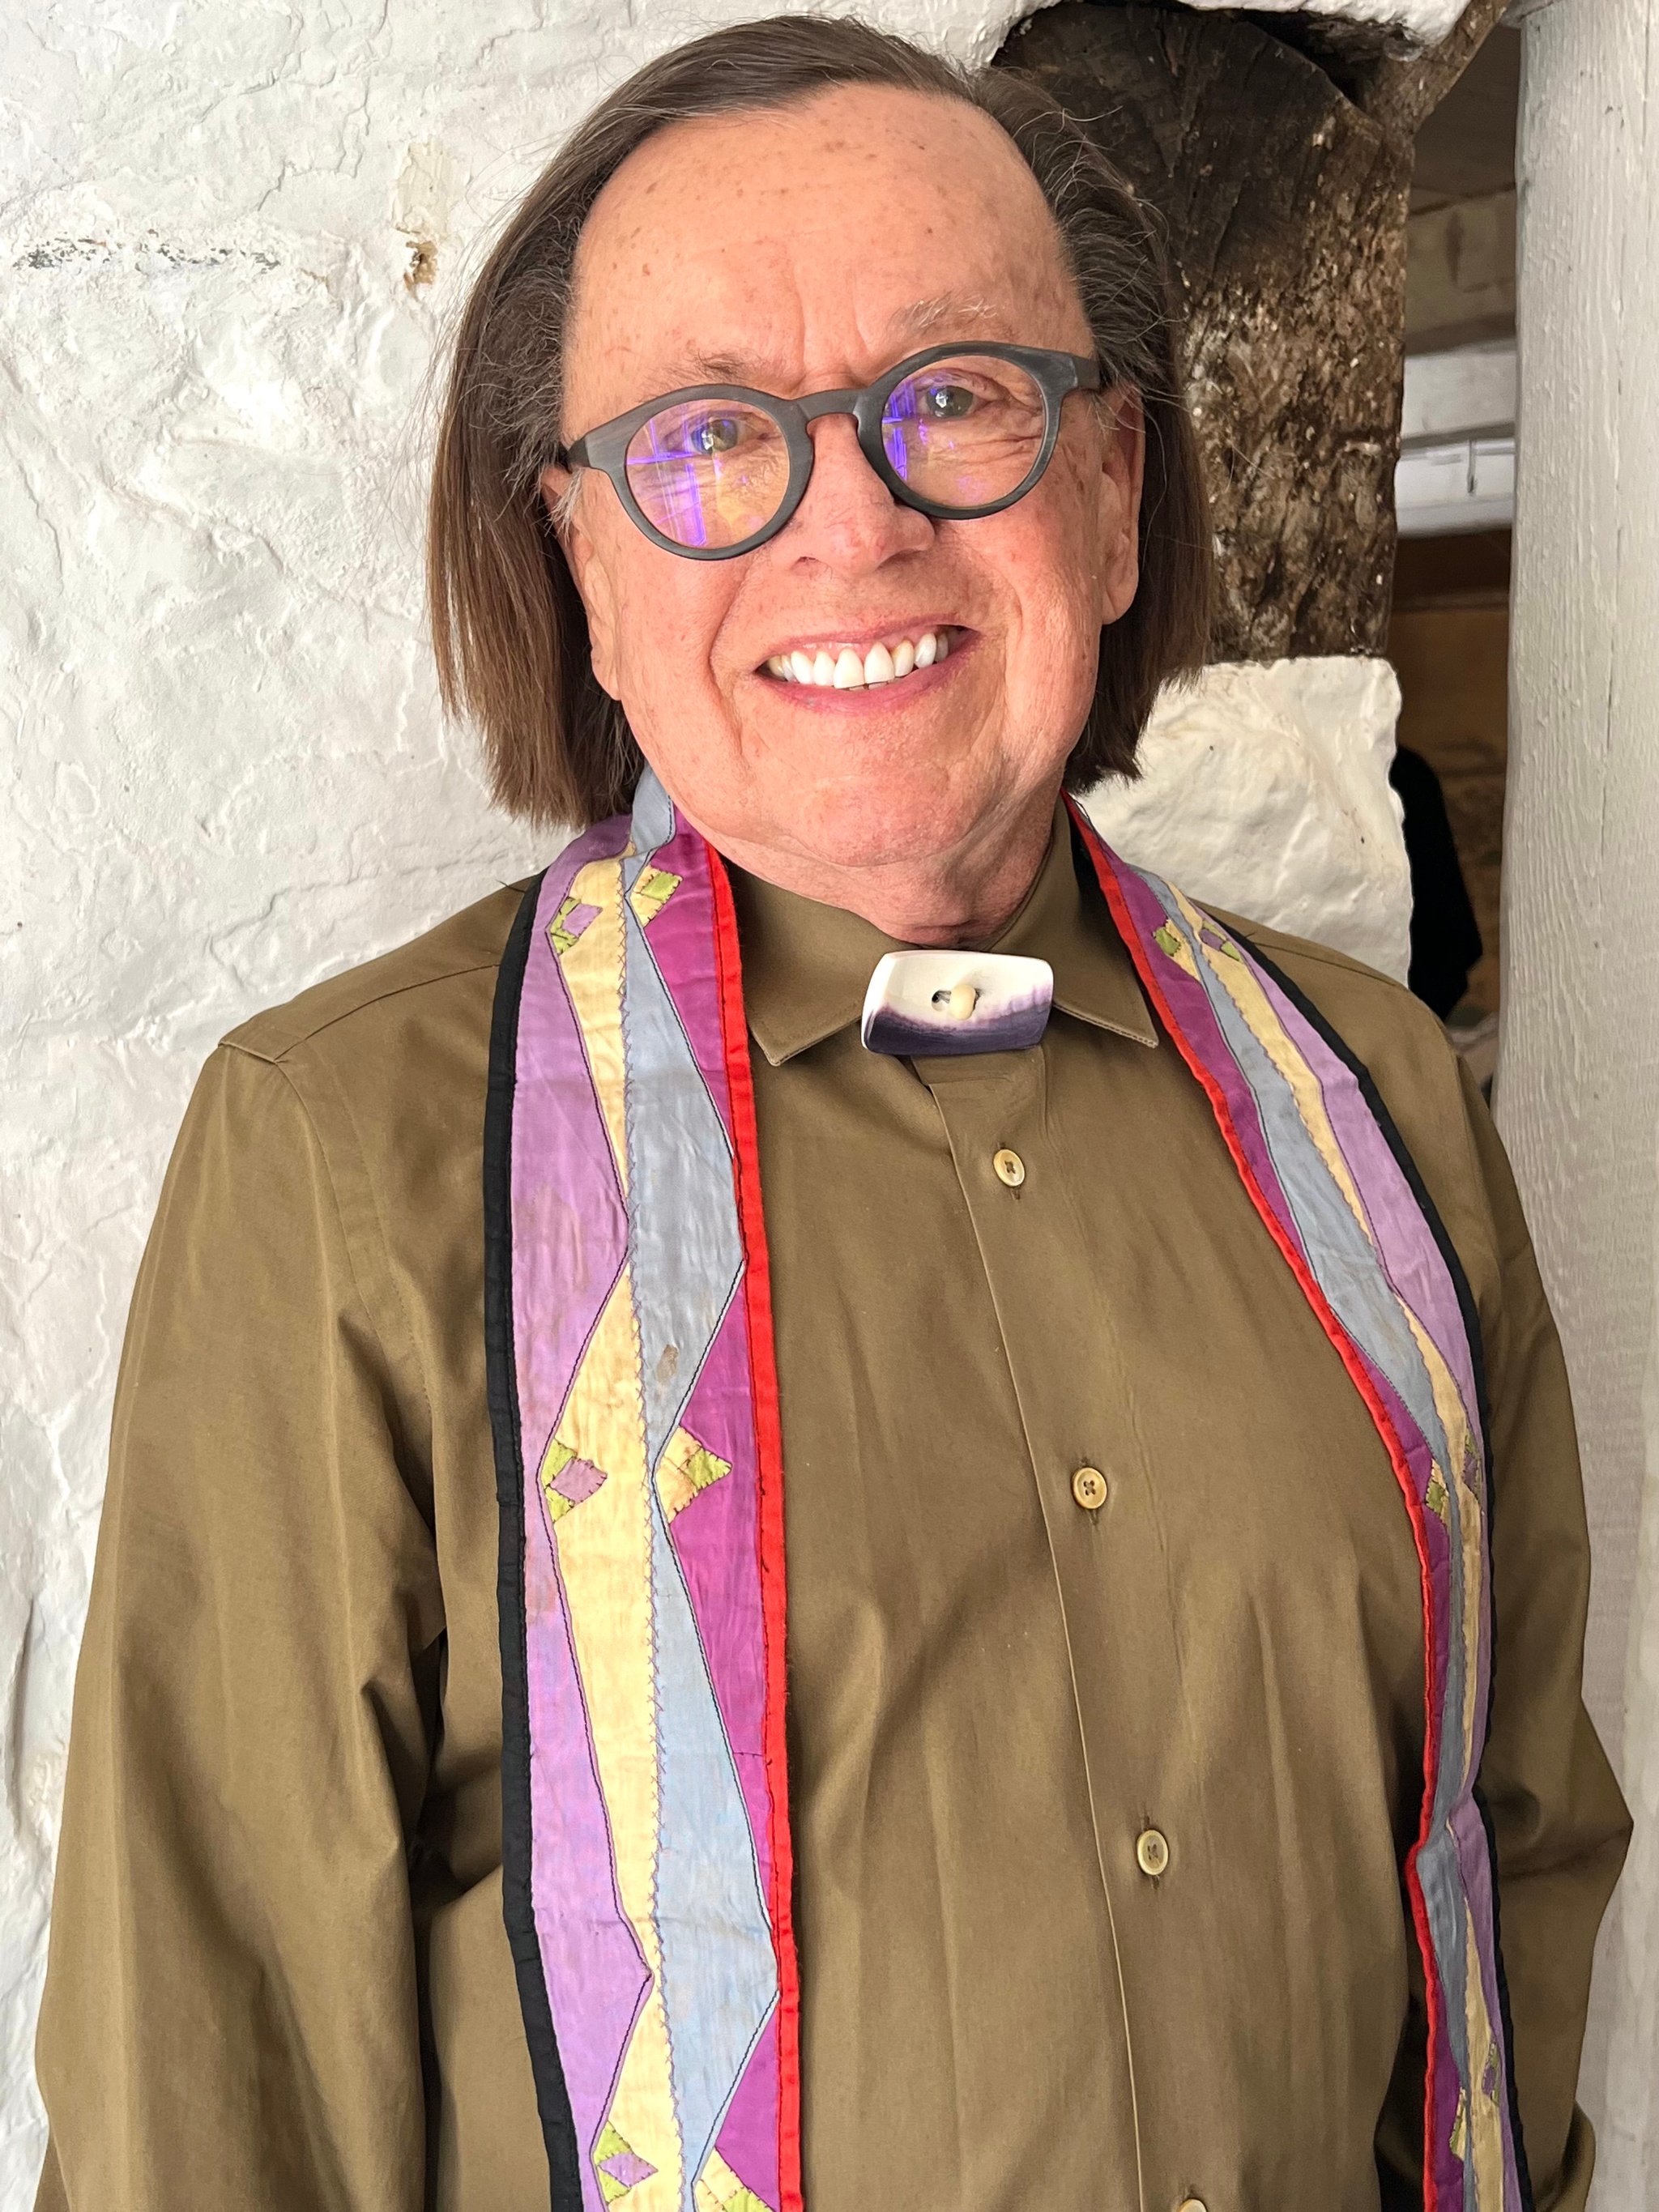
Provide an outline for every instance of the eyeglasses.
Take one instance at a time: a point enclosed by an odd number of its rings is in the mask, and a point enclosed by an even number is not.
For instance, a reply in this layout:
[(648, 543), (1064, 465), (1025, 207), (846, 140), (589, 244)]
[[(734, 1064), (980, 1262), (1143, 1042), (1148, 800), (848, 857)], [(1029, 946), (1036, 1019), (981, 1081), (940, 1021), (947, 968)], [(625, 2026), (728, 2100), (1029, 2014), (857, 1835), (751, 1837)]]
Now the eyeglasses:
[(653, 399), (592, 430), (570, 446), (562, 458), (569, 466), (599, 469), (610, 478), (631, 519), (653, 543), (690, 559), (726, 560), (756, 549), (781, 531), (801, 502), (812, 473), (816, 449), (807, 426), (824, 416), (851, 414), (864, 456), (897, 501), (936, 519), (966, 520), (996, 513), (1022, 498), (1039, 481), (1053, 454), (1066, 394), (1103, 386), (1098, 362), (1057, 351), (1004, 345), (967, 348), (946, 345), (910, 356), (865, 388), (819, 392), (794, 401), (730, 384), (693, 386)]

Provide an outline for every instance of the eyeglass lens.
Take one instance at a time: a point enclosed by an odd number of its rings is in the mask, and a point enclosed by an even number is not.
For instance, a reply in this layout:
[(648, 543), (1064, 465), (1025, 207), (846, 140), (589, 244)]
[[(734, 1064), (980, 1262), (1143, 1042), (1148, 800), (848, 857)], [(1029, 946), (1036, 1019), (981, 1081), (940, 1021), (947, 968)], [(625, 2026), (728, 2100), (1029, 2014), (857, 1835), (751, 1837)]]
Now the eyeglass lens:
[[(966, 353), (928, 364), (896, 386), (884, 405), (880, 433), (888, 463), (900, 480), (937, 507), (966, 510), (988, 506), (1015, 491), (1030, 473), (1042, 451), (1046, 420), (1043, 391), (1026, 369), (992, 356)], [(685, 547), (724, 550), (763, 531), (779, 512), (790, 484), (789, 453), (782, 427), (768, 410), (745, 400), (681, 401), (653, 415), (630, 441), (625, 459), (629, 483), (641, 511), (661, 535)]]

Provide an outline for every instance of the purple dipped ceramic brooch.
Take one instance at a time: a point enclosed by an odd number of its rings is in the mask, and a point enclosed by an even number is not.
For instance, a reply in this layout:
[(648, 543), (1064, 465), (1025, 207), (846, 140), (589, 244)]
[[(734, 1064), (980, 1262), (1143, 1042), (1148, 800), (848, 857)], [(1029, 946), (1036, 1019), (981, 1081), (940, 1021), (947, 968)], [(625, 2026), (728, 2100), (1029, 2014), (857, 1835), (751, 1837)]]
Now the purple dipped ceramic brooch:
[(1046, 960), (1019, 956), (948, 950), (915, 950), (886, 955), (877, 963), (866, 993), (861, 1018), (861, 1040), (867, 1049), (890, 1055), (944, 1056), (1025, 1049), (1036, 1045), (1043, 1035), (1052, 1006), (1054, 974)]

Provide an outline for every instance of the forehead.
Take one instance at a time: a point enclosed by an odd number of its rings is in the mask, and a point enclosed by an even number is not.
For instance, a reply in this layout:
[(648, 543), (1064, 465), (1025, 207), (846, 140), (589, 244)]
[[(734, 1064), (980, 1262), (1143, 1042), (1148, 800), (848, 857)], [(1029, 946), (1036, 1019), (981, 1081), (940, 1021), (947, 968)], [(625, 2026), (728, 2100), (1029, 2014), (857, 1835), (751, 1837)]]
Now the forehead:
[(879, 88), (847, 86), (785, 109), (698, 119), (659, 131), (623, 165), (598, 200), (580, 240), (566, 373), (569, 409), (587, 422), (706, 374), (775, 388), (867, 378), (914, 347), (961, 334), (1085, 349), (1088, 336), (1051, 216), (1027, 164), (993, 119), (960, 101)]

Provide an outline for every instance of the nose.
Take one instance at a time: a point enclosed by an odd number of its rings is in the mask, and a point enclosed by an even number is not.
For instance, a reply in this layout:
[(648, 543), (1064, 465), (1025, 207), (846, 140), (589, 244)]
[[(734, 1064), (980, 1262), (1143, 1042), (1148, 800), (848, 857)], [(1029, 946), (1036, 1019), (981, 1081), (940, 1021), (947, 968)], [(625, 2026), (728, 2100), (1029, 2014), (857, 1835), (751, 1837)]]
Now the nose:
[(808, 426), (814, 446), (813, 471), (800, 506), (776, 544), (780, 553), (849, 573), (872, 569), (900, 555), (925, 550), (933, 541), (933, 526), (928, 518), (896, 501), (864, 453), (851, 415), (822, 416)]

